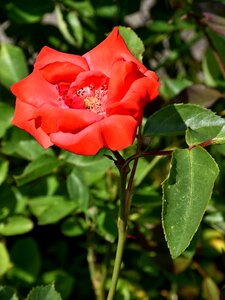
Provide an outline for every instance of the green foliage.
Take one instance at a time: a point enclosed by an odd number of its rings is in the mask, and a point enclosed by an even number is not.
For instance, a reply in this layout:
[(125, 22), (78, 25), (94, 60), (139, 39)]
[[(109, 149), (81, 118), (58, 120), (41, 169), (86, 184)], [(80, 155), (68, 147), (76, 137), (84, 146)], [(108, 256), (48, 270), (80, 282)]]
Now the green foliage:
[[(156, 71), (160, 79), (160, 96), (146, 107), (142, 151), (148, 154), (139, 159), (132, 192), (132, 202), (128, 228), (128, 234), (121, 273), (116, 296), (117, 300), (199, 299), (216, 300), (222, 297), (225, 278), (223, 267), (224, 263), (225, 206), (224, 201), (225, 159), (225, 127), (224, 118), (225, 72), (224, 1), (152, 1), (152, 8), (149, 1), (73, 0), (18, 1), (7, 0), (0, 3), (0, 139), (0, 300), (68, 300), (105, 299), (106, 292), (109, 288), (117, 237), (118, 184), (119, 176), (109, 151), (101, 151), (94, 157), (76, 155), (53, 147), (45, 151), (29, 134), (11, 125), (14, 109), (14, 98), (10, 92), (10, 86), (30, 74), (36, 55), (45, 44), (61, 51), (82, 55), (103, 40), (113, 27), (117, 26), (129, 49), (148, 69)], [(136, 149), (134, 145), (120, 153), (126, 158), (134, 154)], [(167, 156), (159, 155), (154, 157), (149, 154), (162, 154), (169, 149)], [(97, 296), (96, 285), (104, 296)]]
[(181, 149), (174, 151), (171, 163), (171, 169), (168, 177), (163, 184), (163, 207), (162, 220), (166, 238), (172, 257), (175, 258), (179, 256), (186, 249), (198, 228), (206, 209), (208, 203), (210, 199), (215, 180), (219, 172), (217, 165), (213, 159), (204, 149), (198, 147), (191, 150)]

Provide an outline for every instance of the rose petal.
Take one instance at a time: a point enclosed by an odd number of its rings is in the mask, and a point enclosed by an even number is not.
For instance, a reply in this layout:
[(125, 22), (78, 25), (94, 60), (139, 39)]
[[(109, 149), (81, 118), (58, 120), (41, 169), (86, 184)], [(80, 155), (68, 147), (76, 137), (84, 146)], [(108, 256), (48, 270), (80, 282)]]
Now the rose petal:
[(117, 116), (115, 115), (93, 124), (76, 134), (59, 132), (50, 134), (51, 141), (56, 145), (64, 149), (77, 154), (88, 155), (95, 155), (102, 147), (107, 148), (114, 151), (117, 150), (121, 150), (127, 147), (133, 143), (135, 136), (137, 127), (137, 123), (135, 119), (130, 116)]
[(85, 70), (88, 70), (89, 68), (86, 60), (84, 57), (77, 55), (65, 53), (55, 50), (49, 47), (46, 46), (42, 48), (42, 49), (37, 57), (36, 61), (34, 65), (35, 68), (40, 69), (51, 63), (58, 62), (69, 62), (78, 66)]
[(72, 109), (68, 108), (56, 107), (47, 104), (38, 109), (36, 109), (32, 117), (37, 119), (41, 117), (40, 127), (41, 125), (42, 130), (46, 132), (47, 134), (54, 133), (58, 131), (76, 133), (96, 122), (100, 121), (103, 117), (90, 111), (91, 110)]
[(126, 61), (132, 61), (138, 65), (138, 67), (143, 73), (148, 70), (131, 54), (126, 45), (124, 41), (120, 35), (117, 27), (115, 27), (109, 36), (102, 42), (97, 46), (90, 51), (83, 55), (86, 59), (91, 70), (99, 70), (104, 73), (109, 77), (110, 77), (112, 65), (118, 60), (124, 59)]
[(78, 154), (85, 155), (95, 155), (103, 146), (104, 148), (104, 143), (102, 138), (100, 126), (99, 127), (100, 122), (97, 122), (87, 127), (83, 130), (78, 133), (75, 134), (71, 133), (57, 132), (57, 133), (50, 134), (51, 141), (56, 145), (59, 147), (71, 152)]
[(40, 71), (33, 71), (33, 73), (32, 73), (24, 79), (14, 84), (11, 88), (11, 90), (15, 96), (16, 96), (22, 101), (32, 104), (37, 107), (42, 105), (42, 104), (54, 101), (58, 98), (58, 93), (55, 87), (44, 79), (39, 72)]
[(136, 120), (131, 116), (114, 115), (107, 118), (100, 122), (102, 134), (104, 142), (104, 147), (114, 151), (117, 150), (122, 150), (131, 145), (133, 142), (135, 138), (137, 127), (138, 125)]
[(16, 105), (15, 112), (12, 122), (12, 123), (22, 129), (23, 129), (29, 133), (34, 136), (35, 139), (39, 142), (41, 146), (45, 148), (45, 149), (54, 144), (50, 141), (50, 140), (49, 136), (40, 128), (36, 129), (34, 120), (30, 120), (30, 118), (33, 114), (35, 109), (36, 108), (31, 105), (27, 104), (21, 101), (17, 97), (16, 101)]
[(94, 88), (98, 88), (104, 84), (108, 84), (109, 78), (99, 71), (88, 71), (78, 74), (78, 75), (74, 83), (72, 83), (71, 87), (79, 88), (86, 87), (93, 84)]
[(118, 100), (122, 99), (134, 81), (144, 76), (138, 69), (137, 65), (133, 62), (118, 61), (113, 65), (112, 70), (110, 81), (109, 80), (108, 97), (107, 104), (115, 102), (118, 102)]
[(143, 109), (146, 104), (155, 98), (158, 94), (158, 89), (159, 83), (152, 78), (144, 77), (134, 81), (130, 88), (124, 97), (120, 102), (116, 102), (109, 104), (106, 108), (106, 112), (107, 116), (118, 115), (116, 114), (127, 115), (132, 115), (140, 124), (140, 120), (142, 117)]
[(62, 82), (68, 82), (70, 83), (74, 81), (79, 73), (84, 71), (84, 69), (79, 66), (73, 64), (69, 62), (56, 62), (49, 64), (42, 68), (40, 71), (44, 78), (49, 82), (53, 84), (56, 84)]

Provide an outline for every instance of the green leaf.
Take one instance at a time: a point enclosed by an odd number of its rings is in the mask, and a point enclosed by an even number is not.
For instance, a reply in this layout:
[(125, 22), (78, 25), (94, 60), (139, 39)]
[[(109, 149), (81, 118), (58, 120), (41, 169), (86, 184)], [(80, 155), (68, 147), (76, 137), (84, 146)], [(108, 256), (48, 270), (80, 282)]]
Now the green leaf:
[[(9, 254), (7, 249), (4, 243), (2, 242), (0, 242), (0, 276), (4, 275), (12, 266), (12, 263), (11, 263)], [(0, 290), (0, 299), (2, 299), (1, 296), (1, 287)]]
[(67, 188), (70, 198), (73, 199), (76, 206), (80, 211), (85, 211), (88, 209), (89, 199), (89, 191), (87, 186), (82, 176), (82, 173), (77, 170), (74, 167), (74, 169), (67, 178)]
[[(35, 140), (26, 132), (16, 127), (12, 127), (10, 132), (11, 136), (10, 140), (4, 141), (3, 143), (2, 152), (7, 155), (12, 155), (19, 156), (27, 160), (31, 161), (36, 159), (42, 155), (53, 155), (54, 151), (50, 148), (46, 150)], [(11, 124), (11, 119), (10, 122)]]
[(41, 225), (52, 224), (57, 222), (72, 212), (76, 207), (75, 201), (72, 201), (68, 200), (61, 196), (42, 196), (44, 197), (40, 197), (34, 198), (28, 202), (28, 204), (32, 213), (32, 214), (36, 216), (38, 220), (38, 224)]
[(205, 277), (203, 281), (203, 289), (204, 299), (209, 300), (219, 300), (223, 298), (220, 298), (220, 290), (214, 281), (209, 277)]
[(60, 159), (62, 159), (71, 164), (83, 170), (92, 172), (103, 171), (104, 171), (113, 165), (113, 162), (104, 156), (105, 152), (107, 153), (104, 149), (94, 156), (74, 155), (73, 153), (66, 151), (60, 156)]
[(192, 83), (191, 81), (184, 78), (182, 79), (177, 78), (177, 79), (166, 78), (162, 78), (160, 88), (160, 95), (167, 100), (169, 100), (173, 98), (178, 95), (181, 91), (188, 87), (192, 85)]
[(27, 298), (25, 299), (28, 300), (62, 300), (62, 299), (60, 295), (55, 289), (54, 285), (48, 285), (46, 286), (36, 287), (32, 289)]
[[(0, 102), (0, 138), (2, 138), (5, 134), (8, 128), (9, 128), (13, 125), (11, 123), (14, 111), (13, 107), (5, 103)], [(1, 71), (2, 69), (0, 67), (0, 84), (1, 82)], [(1, 61), (0, 63), (1, 66)], [(1, 60), (1, 57), (0, 59)]]
[(41, 1), (37, 0), (32, 0), (32, 2), (28, 0), (22, 0), (24, 1), (17, 0), (13, 0), (15, 1), (10, 1), (8, 5), (6, 6), (8, 11), (9, 18), (13, 20), (14, 22), (19, 23), (32, 23), (39, 22), (45, 13), (51, 12), (53, 10), (54, 6), (53, 2), (50, 0)]
[(28, 165), (24, 170), (24, 171), (21, 175), (17, 176), (15, 176), (15, 179), (18, 185), (23, 185), (26, 183), (28, 183), (37, 179), (51, 173), (60, 166), (62, 162), (55, 157), (54, 156), (46, 155), (42, 155), (35, 160), (28, 164)]
[(200, 147), (196, 147), (191, 150), (183, 149), (176, 150), (173, 154), (171, 164), (171, 169), (168, 177), (163, 184), (163, 206), (162, 219), (165, 236), (172, 256), (174, 258), (178, 257), (188, 246), (198, 228), (206, 209), (209, 200), (211, 196), (214, 183), (219, 171), (216, 163), (206, 150)]
[(170, 135), (174, 136), (178, 135), (182, 135), (185, 133), (186, 137), (186, 141), (188, 145), (196, 145), (209, 140), (216, 139), (225, 124), (224, 119), (209, 110), (196, 105), (190, 104), (173, 104), (175, 105), (170, 105), (158, 111), (154, 114), (148, 119), (144, 129), (144, 136), (166, 136)]
[(0, 234), (7, 236), (10, 236), (22, 234), (26, 233), (32, 230), (33, 228), (33, 222), (28, 218), (21, 216), (14, 216), (7, 218), (4, 222), (0, 222)]
[(12, 280), (12, 278), (16, 278), (21, 280), (27, 283), (32, 283), (36, 280), (41, 268), (41, 258), (38, 246), (35, 240), (29, 237), (25, 238), (23, 238), (16, 240), (16, 241), (12, 247), (11, 252), (11, 258), (13, 263), (13, 267), (9, 272), (9, 276)]
[(9, 162), (8, 160), (4, 160), (0, 158), (0, 185), (4, 182), (7, 177), (8, 173), (9, 166)]
[(6, 287), (0, 286), (0, 299), (3, 300), (19, 300), (13, 289), (9, 287)]
[(74, 44), (75, 42), (76, 47), (80, 48), (82, 46), (83, 40), (83, 30), (82, 25), (80, 21), (76, 12), (72, 11), (73, 12), (69, 12), (67, 16), (67, 22), (72, 35), (74, 39)]
[(127, 27), (119, 26), (119, 32), (126, 44), (131, 53), (140, 61), (142, 61), (144, 51), (145, 51), (144, 45), (142, 41), (132, 29)]
[(0, 83), (7, 88), (8, 88), (13, 84), (28, 75), (28, 70), (25, 57), (23, 52), (19, 47), (12, 45), (4, 43), (2, 43), (0, 49)]

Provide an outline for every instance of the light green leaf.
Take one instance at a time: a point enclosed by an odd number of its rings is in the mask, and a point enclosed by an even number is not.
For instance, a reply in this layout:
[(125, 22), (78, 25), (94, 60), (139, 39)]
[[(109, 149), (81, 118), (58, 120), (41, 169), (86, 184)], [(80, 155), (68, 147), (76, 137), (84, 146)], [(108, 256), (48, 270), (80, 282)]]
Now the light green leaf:
[(173, 98), (178, 95), (181, 91), (188, 87), (192, 85), (192, 83), (191, 81), (184, 78), (182, 79), (177, 78), (177, 79), (166, 78), (162, 78), (161, 80), (160, 91), (160, 95), (164, 98), (168, 100)]
[(83, 28), (78, 16), (78, 15), (76, 12), (72, 11), (73, 12), (69, 12), (67, 16), (67, 20), (69, 28), (74, 39), (74, 44), (75, 42), (76, 47), (80, 48), (83, 42)]
[(10, 44), (2, 43), (0, 49), (0, 83), (7, 88), (8, 88), (13, 84), (28, 75), (28, 70), (24, 54), (22, 50), (18, 47)]
[(25, 217), (21, 216), (14, 216), (7, 218), (4, 222), (0, 222), (0, 234), (7, 236), (10, 236), (22, 234), (26, 233), (32, 230), (33, 228), (33, 222), (29, 219)]
[(25, 299), (28, 300), (62, 300), (62, 299), (60, 295), (55, 289), (54, 285), (48, 285), (46, 286), (36, 287), (32, 289), (27, 298)]
[(68, 200), (61, 196), (42, 196), (44, 197), (40, 197), (34, 198), (28, 202), (28, 204), (32, 213), (32, 214), (36, 216), (38, 220), (38, 224), (41, 225), (52, 224), (57, 222), (72, 212), (76, 207), (75, 201), (72, 201)]
[[(12, 266), (12, 263), (11, 263), (9, 254), (7, 249), (4, 243), (2, 242), (0, 242), (0, 276), (4, 275)], [(0, 290), (0, 299), (2, 299), (1, 296), (1, 287)]]
[(131, 53), (140, 61), (142, 61), (144, 51), (145, 51), (144, 45), (142, 41), (132, 29), (127, 27), (119, 26), (119, 32), (126, 44)]
[(163, 184), (163, 206), (162, 219), (165, 236), (172, 256), (174, 258), (178, 257), (188, 246), (198, 228), (206, 209), (209, 200), (211, 196), (214, 183), (219, 171), (216, 163), (206, 150), (200, 147), (196, 147), (191, 150), (183, 149), (176, 150), (173, 154), (171, 164), (171, 169), (168, 177)]
[(203, 289), (204, 299), (209, 300), (219, 300), (223, 298), (220, 298), (220, 290), (216, 284), (213, 280), (213, 279), (209, 277), (205, 277), (203, 281)]
[(154, 114), (148, 119), (144, 129), (144, 136), (164, 136), (173, 135), (173, 136), (186, 134), (186, 141), (188, 145), (196, 145), (206, 141), (216, 139), (225, 124), (225, 121), (210, 110), (201, 107), (196, 105), (190, 104), (173, 104), (175, 105), (170, 105), (158, 111)]
[[(11, 122), (14, 111), (13, 107), (5, 103), (0, 102), (0, 138), (2, 138), (5, 134), (8, 128), (10, 128), (12, 126)], [(0, 69), (0, 84), (1, 82), (1, 67)], [(1, 61), (0, 63), (1, 66)], [(1, 60), (1, 57), (0, 59)]]
[(0, 286), (0, 299), (3, 300), (19, 300), (15, 292), (12, 288), (8, 287)]
[(55, 157), (54, 156), (46, 155), (42, 155), (35, 160), (28, 164), (28, 165), (24, 170), (24, 171), (21, 175), (17, 176), (15, 176), (15, 179), (18, 185), (22, 185), (26, 183), (28, 183), (39, 178), (51, 173), (60, 166), (62, 162)]
[(82, 173), (79, 171), (75, 169), (74, 169), (67, 178), (67, 188), (70, 198), (73, 199), (76, 206), (80, 211), (85, 211), (88, 209), (89, 199), (89, 191), (87, 186), (82, 176)]

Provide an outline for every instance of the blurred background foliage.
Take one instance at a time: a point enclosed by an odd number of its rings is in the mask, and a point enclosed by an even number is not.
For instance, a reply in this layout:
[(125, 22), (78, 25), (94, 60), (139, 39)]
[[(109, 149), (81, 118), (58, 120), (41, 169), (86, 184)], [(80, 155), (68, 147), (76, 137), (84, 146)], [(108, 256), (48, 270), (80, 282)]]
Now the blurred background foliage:
[[(131, 27), (143, 41), (145, 48), (143, 60), (145, 66), (157, 72), (161, 83), (160, 96), (146, 108), (146, 117), (162, 107), (171, 103), (195, 103), (211, 109), (221, 115), (225, 115), (225, 1), (163, 0), (113, 0), (54, 0), (3, 0), (0, 5), (0, 168), (0, 284), (0, 298), (4, 300), (25, 299), (31, 287), (53, 283), (64, 300), (81, 300), (92, 299), (103, 300), (110, 283), (117, 232), (116, 224), (118, 191), (117, 186), (118, 173), (111, 161), (104, 157), (102, 150), (96, 157), (85, 157), (71, 154), (53, 147), (46, 151), (28, 134), (10, 125), (15, 100), (9, 89), (10, 85), (23, 78), (31, 71), (36, 55), (44, 45), (63, 51), (82, 55), (103, 40), (113, 27), (119, 25)], [(208, 147), (220, 167), (220, 174), (202, 223), (190, 246), (179, 258), (172, 260), (165, 242), (161, 224), (161, 183), (166, 178), (169, 167), (169, 158), (158, 157), (141, 159), (136, 176), (129, 226), (129, 231), (116, 300), (181, 299), (188, 300), (201, 299), (212, 300), (225, 299), (223, 288), (225, 281), (225, 184), (225, 145)], [(152, 138), (151, 149), (156, 150), (183, 146), (184, 140), (176, 137)], [(123, 155), (131, 155), (134, 150), (131, 146)]]

